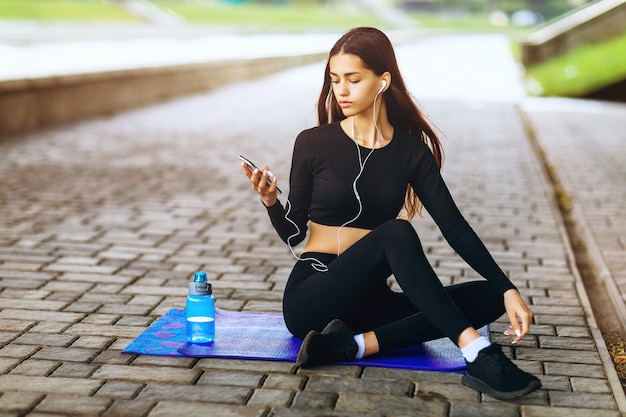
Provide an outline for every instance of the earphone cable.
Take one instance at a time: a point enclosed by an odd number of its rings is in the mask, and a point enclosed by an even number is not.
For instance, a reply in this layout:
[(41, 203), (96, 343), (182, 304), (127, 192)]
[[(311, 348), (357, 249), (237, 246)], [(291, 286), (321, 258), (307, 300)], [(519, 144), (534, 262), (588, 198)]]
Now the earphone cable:
[[(352, 118), (352, 139), (355, 144), (357, 151), (359, 166), (359, 171), (352, 184), (353, 191), (358, 202), (359, 208), (355, 217), (341, 225), (337, 231), (337, 256), (341, 255), (341, 246), (340, 233), (342, 228), (357, 220), (362, 213), (363, 207), (357, 187), (357, 182), (363, 173), (366, 163), (374, 151), (381, 135), (376, 114), (376, 101), (383, 89), (382, 87), (375, 96), (373, 104), (373, 120), (375, 128), (375, 134), (373, 146), (364, 159), (361, 156), (361, 151), (355, 137), (354, 122), (354, 115)], [(311, 267), (319, 272), (327, 272), (329, 267), (316, 258), (310, 257), (302, 258), (296, 254), (290, 242), (292, 238), (298, 236), (301, 232), (297, 224), (288, 217), (291, 211), (291, 203), (287, 197), (285, 205), (285, 214), (284, 218), (292, 224), (297, 231), (287, 238), (286, 242), (294, 258), (299, 261), (311, 261)], [(327, 97), (326, 103), (327, 109), (329, 106), (330, 96), (332, 88)]]
[(310, 264), (316, 271), (321, 272), (327, 272), (329, 268), (325, 264), (316, 258), (310, 257), (303, 258), (297, 255), (294, 250), (290, 242), (292, 238), (293, 238), (301, 233), (300, 229), (296, 223), (288, 217), (290, 213), (291, 209), (291, 203), (287, 197), (285, 205), (286, 207), (285, 219), (289, 221), (295, 228), (296, 232), (291, 235), (287, 238), (287, 244), (293, 256), (299, 261), (314, 261)]
[(340, 234), (342, 228), (357, 220), (360, 216), (363, 209), (363, 205), (357, 187), (357, 182), (360, 178), (364, 170), (366, 163), (374, 151), (381, 135), (376, 116), (376, 101), (382, 90), (382, 87), (374, 98), (373, 109), (373, 120), (375, 128), (375, 134), (373, 146), (364, 159), (361, 156), (361, 151), (357, 142), (356, 141), (354, 126), (354, 117), (352, 117), (352, 139), (356, 147), (359, 160), (359, 165), (360, 169), (352, 184), (353, 190), (358, 203), (359, 208), (355, 217), (341, 225), (337, 231), (337, 255), (339, 256), (341, 252), (341, 241)]

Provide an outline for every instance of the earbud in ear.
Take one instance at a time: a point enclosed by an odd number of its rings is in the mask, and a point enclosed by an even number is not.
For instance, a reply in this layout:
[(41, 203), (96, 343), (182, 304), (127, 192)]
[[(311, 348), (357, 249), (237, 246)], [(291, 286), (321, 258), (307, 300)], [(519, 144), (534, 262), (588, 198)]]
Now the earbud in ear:
[(382, 93), (384, 90), (387, 84), (386, 80), (382, 80), (381, 84), (381, 88), (379, 90), (378, 94)]

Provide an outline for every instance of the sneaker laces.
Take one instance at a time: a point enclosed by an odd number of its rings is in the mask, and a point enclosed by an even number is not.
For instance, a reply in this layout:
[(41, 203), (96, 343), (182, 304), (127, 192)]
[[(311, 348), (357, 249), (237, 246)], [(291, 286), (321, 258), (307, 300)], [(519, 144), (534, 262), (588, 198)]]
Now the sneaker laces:
[(491, 367), (495, 372), (497, 374), (501, 374), (505, 373), (508, 368), (516, 368), (512, 363), (504, 354), (498, 347), (485, 352), (485, 360), (484, 365)]

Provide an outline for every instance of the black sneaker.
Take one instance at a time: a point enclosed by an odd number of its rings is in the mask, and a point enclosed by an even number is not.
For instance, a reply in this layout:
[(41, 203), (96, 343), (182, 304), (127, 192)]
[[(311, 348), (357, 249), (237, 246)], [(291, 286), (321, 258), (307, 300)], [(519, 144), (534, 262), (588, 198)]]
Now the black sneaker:
[(303, 341), (297, 357), (296, 366), (309, 367), (334, 362), (345, 362), (355, 360), (358, 350), (358, 346), (354, 340), (354, 332), (339, 319), (335, 319), (324, 328), (321, 333), (313, 330), (308, 333)]
[(503, 400), (519, 397), (535, 391), (541, 387), (541, 383), (539, 379), (521, 370), (508, 359), (502, 352), (500, 345), (494, 343), (480, 351), (475, 361), (467, 363), (467, 372), (463, 379), (463, 384), (478, 391), (483, 392), (497, 399)]

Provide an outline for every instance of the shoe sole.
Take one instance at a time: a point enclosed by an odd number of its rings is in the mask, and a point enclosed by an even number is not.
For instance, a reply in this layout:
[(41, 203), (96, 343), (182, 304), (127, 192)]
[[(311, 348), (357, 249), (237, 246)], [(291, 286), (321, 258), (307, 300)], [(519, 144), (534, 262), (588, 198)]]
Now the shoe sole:
[(312, 339), (316, 336), (322, 334), (327, 334), (333, 332), (337, 328), (341, 328), (346, 326), (342, 321), (338, 319), (334, 319), (329, 323), (326, 326), (321, 332), (321, 333), (315, 330), (311, 330), (304, 338), (296, 359), (296, 366), (301, 367), (306, 367), (309, 361), (309, 357), (307, 349), (310, 344)]
[(296, 366), (301, 367), (305, 367), (309, 361), (309, 357), (307, 349), (310, 343), (312, 338), (320, 334), (320, 333), (312, 329), (305, 337), (303, 341), (297, 356), (296, 362)]
[(481, 380), (466, 374), (463, 379), (463, 384), (468, 387), (486, 394), (498, 400), (505, 400), (512, 399), (526, 395), (540, 388), (541, 386), (541, 382), (537, 380), (533, 381), (527, 386), (520, 390), (507, 392), (499, 391), (495, 390), (487, 385)]

